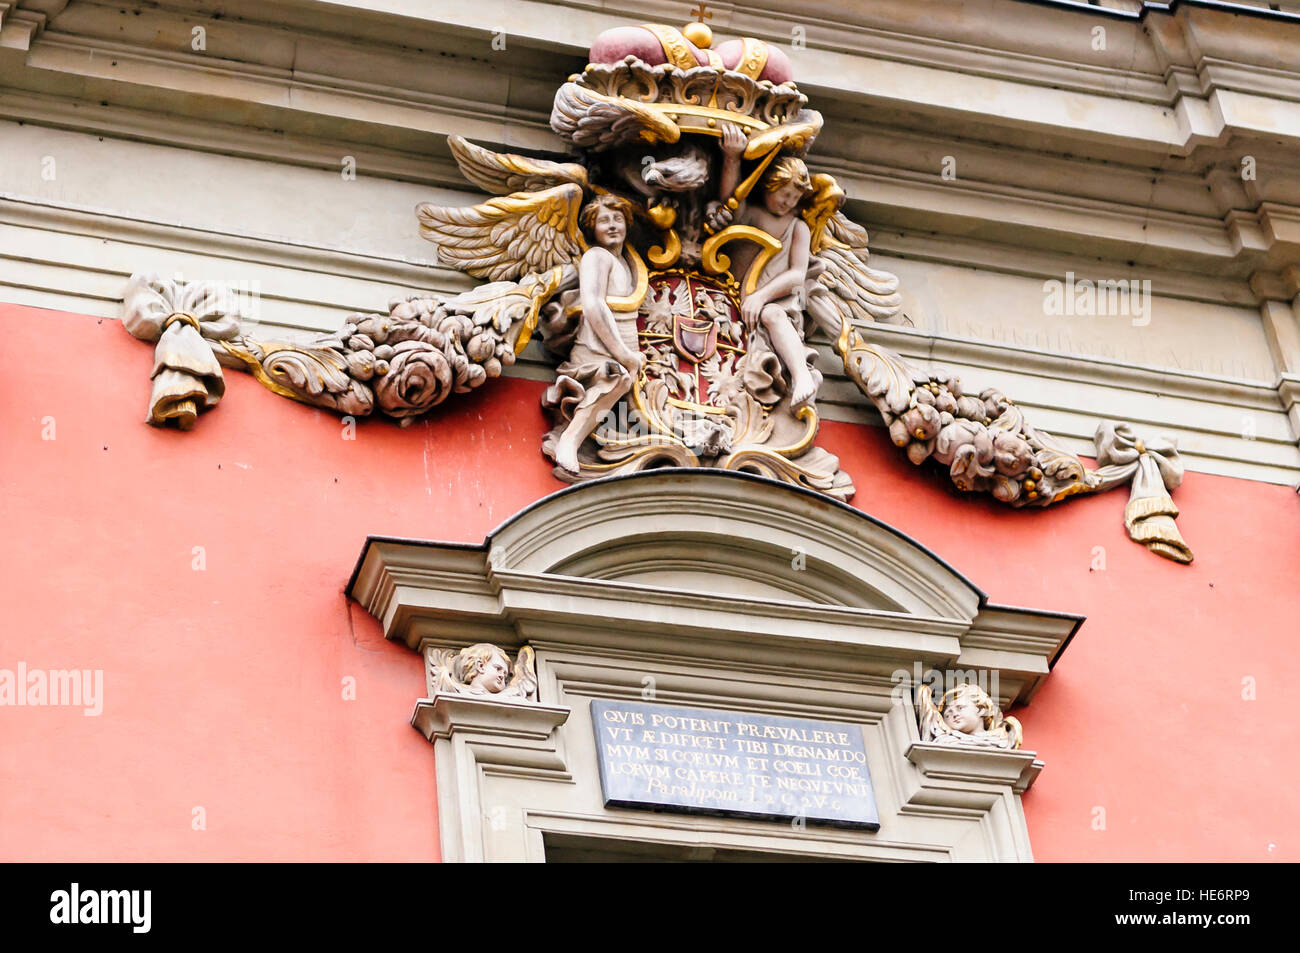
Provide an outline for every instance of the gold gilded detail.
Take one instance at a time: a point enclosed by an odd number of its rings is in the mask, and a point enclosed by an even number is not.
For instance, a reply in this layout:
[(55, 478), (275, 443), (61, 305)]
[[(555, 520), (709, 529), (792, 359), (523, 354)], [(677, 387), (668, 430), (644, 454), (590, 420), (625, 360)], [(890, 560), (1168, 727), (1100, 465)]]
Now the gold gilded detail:
[(771, 126), (755, 134), (751, 137), (744, 154), (745, 159), (753, 159), (782, 147), (792, 150), (798, 150), (807, 146), (821, 130), (820, 116), (816, 121), (807, 121)]
[(652, 264), (657, 268), (667, 268), (676, 263), (681, 254), (682, 248), (680, 238), (675, 230), (669, 229), (663, 233), (663, 245), (651, 247), (647, 252), (647, 256)]
[[(658, 112), (668, 121), (679, 124), (682, 116), (710, 118), (737, 125), (748, 130), (762, 131), (768, 129), (769, 125), (761, 120), (717, 106), (670, 103), (648, 103), (639, 105), (646, 109)], [(715, 128), (710, 132), (707, 125), (693, 131), (720, 136), (720, 132)], [(630, 100), (617, 100), (621, 102), (633, 102)], [(748, 159), (753, 157), (747, 153)]]
[(676, 209), (662, 204), (658, 204), (649, 208), (647, 212), (649, 218), (659, 229), (667, 229), (672, 227), (676, 221), (677, 215)]
[(624, 248), (632, 260), (634, 271), (635, 286), (633, 292), (627, 296), (607, 296), (606, 301), (611, 310), (624, 313), (638, 311), (646, 295), (648, 288), (648, 272), (645, 262), (632, 246), (628, 245)]
[(741, 58), (736, 67), (738, 71), (756, 80), (758, 80), (766, 65), (768, 57), (768, 49), (767, 44), (760, 40), (746, 37), (743, 41), (743, 50)]
[(731, 262), (730, 257), (720, 252), (721, 247), (732, 240), (748, 240), (758, 245), (760, 249), (743, 280), (742, 292), (746, 297), (755, 290), (759, 276), (767, 264), (782, 247), (781, 241), (761, 229), (747, 225), (731, 225), (708, 238), (702, 246), (702, 262), (705, 270), (714, 275), (730, 274)]
[(805, 432), (797, 443), (784, 447), (775, 447), (765, 448), (783, 457), (792, 458), (801, 455), (811, 447), (819, 429), (819, 416), (811, 405), (803, 405), (796, 414), (797, 419), (804, 421), (806, 425)]
[(515, 354), (521, 353), (529, 342), (538, 321), (542, 304), (551, 297), (562, 282), (563, 272), (561, 267), (557, 266), (551, 270), (544, 282), (538, 284), (533, 290), (528, 314), (522, 324), (514, 345)]
[(682, 70), (692, 69), (700, 65), (692, 52), (687, 40), (678, 29), (660, 24), (641, 24), (643, 28), (653, 33), (659, 41), (671, 65)]
[[(225, 351), (245, 364), (248, 371), (266, 388), (276, 394), (303, 403), (311, 403), (306, 398), (281, 384), (265, 372), (261, 360), (249, 351), (225, 341), (217, 341)], [(263, 358), (279, 351), (293, 351), (302, 350), (289, 345), (260, 345), (263, 352)], [(313, 352), (313, 357), (324, 357), (324, 352)], [(345, 370), (345, 367), (340, 365), (339, 370)]]
[(171, 313), (165, 320), (162, 325), (162, 330), (164, 331), (173, 324), (179, 322), (188, 324), (201, 334), (201, 328), (198, 319), (193, 315), (187, 312), (178, 312)]

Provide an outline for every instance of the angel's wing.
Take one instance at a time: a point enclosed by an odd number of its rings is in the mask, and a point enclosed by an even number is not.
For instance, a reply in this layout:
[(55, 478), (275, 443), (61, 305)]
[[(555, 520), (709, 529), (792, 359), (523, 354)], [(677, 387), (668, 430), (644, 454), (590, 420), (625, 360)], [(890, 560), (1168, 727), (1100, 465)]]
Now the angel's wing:
[(493, 198), (482, 204), (468, 207), (446, 207), (423, 203), (416, 210), (422, 236), (439, 244), (438, 258), (445, 264), (474, 276), (492, 281), (510, 281), (526, 274), (576, 264), (586, 246), (577, 222), (585, 189), (580, 184), (569, 182), (537, 192), (521, 192)]
[(518, 653), (514, 667), (514, 674), (503, 694), (527, 698), (531, 698), (535, 696), (538, 684), (535, 663), (535, 652), (531, 646), (523, 646)]
[(919, 717), (920, 739), (923, 743), (932, 741), (941, 735), (950, 734), (951, 730), (945, 722), (939, 709), (934, 703), (930, 685), (922, 683), (916, 686), (916, 703)]
[(822, 128), (823, 118), (818, 111), (802, 108), (795, 116), (788, 121), (773, 125), (750, 136), (744, 153), (745, 159), (758, 159), (768, 154), (774, 149), (779, 149), (791, 155), (802, 156), (806, 154)]
[(834, 343), (851, 375), (873, 400), (881, 401), (896, 415), (909, 407), (915, 370), (894, 352), (871, 345), (854, 329), (866, 323), (896, 319), (903, 306), (896, 275), (867, 267), (867, 232), (833, 207), (834, 193), (822, 186), (809, 206), (810, 229), (819, 232), (820, 249), (811, 256), (817, 277), (807, 285), (806, 312)]
[[(809, 222), (814, 238), (814, 258), (825, 266), (816, 280), (831, 294), (836, 316), (849, 319), (852, 324), (896, 319), (902, 308), (902, 298), (899, 292), (899, 279), (891, 273), (870, 268), (867, 264), (868, 252), (866, 231), (836, 209)], [(839, 333), (841, 321), (833, 321), (833, 327), (825, 328), (832, 336)]]
[(868, 238), (866, 230), (852, 221), (840, 211), (845, 199), (845, 193), (831, 176), (819, 173), (812, 176), (813, 194), (802, 213), (810, 231), (810, 248), (819, 271), (808, 311), (832, 339), (838, 339), (846, 326), (874, 321), (888, 321), (900, 314), (902, 303), (897, 276), (868, 267)]
[(1023, 739), (1023, 732), (1019, 720), (1011, 715), (1004, 718), (1004, 729), (1010, 742), (1010, 749), (1020, 749)]
[(681, 131), (665, 110), (629, 99), (604, 95), (574, 82), (568, 82), (556, 93), (550, 125), (558, 133), (579, 147), (597, 150), (628, 144), (650, 145), (660, 143), (675, 143), (680, 139)]
[(482, 190), (497, 195), (507, 195), (517, 192), (536, 192), (570, 182), (585, 187), (588, 183), (586, 169), (577, 163), (560, 163), (507, 153), (496, 153), (469, 142), (460, 136), (448, 136), (449, 147), (463, 175)]
[(454, 676), (454, 667), (456, 652), (449, 650), (438, 650), (434, 649), (427, 652), (426, 657), (426, 674), (427, 690), (431, 696), (440, 693), (447, 693), (454, 694), (460, 691), (460, 686)]

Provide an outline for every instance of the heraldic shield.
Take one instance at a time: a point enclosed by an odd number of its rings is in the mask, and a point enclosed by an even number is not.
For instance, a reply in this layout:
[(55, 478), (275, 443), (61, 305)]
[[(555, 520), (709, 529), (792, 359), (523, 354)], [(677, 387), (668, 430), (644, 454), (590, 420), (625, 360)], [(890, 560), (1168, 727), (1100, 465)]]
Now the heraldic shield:
[(775, 475), (828, 492), (851, 492), (851, 484), (830, 455), (812, 445), (819, 424), (813, 407), (792, 412), (778, 359), (760, 327), (741, 318), (741, 285), (728, 273), (715, 275), (687, 267), (652, 271), (636, 319), (636, 346), (646, 361), (624, 400), (608, 411), (582, 451), (583, 475), (627, 473), (660, 466), (709, 466)]

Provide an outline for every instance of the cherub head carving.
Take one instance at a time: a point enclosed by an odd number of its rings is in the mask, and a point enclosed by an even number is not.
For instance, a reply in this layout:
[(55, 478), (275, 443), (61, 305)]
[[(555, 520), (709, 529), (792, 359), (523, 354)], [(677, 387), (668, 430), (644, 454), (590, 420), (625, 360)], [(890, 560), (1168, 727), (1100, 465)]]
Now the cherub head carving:
[(504, 653), (495, 646), (487, 643), (480, 643), (463, 648), (458, 654), (455, 667), (457, 679), (475, 694), (496, 694), (505, 690), (510, 670), (510, 664)]
[(477, 643), (458, 650), (427, 647), (425, 651), (428, 688), (431, 695), (442, 694), (472, 695), (505, 701), (535, 700), (537, 685), (533, 650), (529, 646), (522, 647), (513, 666), (505, 651), (490, 643)]
[(974, 684), (966, 683), (951, 690), (944, 695), (941, 708), (945, 723), (954, 730), (966, 734), (973, 734), (978, 731), (986, 731), (993, 727), (998, 716), (997, 706), (983, 689)]
[(936, 707), (929, 685), (917, 685), (917, 704), (920, 721), (921, 741), (942, 744), (1010, 749), (1018, 748), (1022, 740), (1021, 726), (1016, 718), (1003, 716), (996, 703), (983, 688), (973, 683), (962, 683), (946, 692)]

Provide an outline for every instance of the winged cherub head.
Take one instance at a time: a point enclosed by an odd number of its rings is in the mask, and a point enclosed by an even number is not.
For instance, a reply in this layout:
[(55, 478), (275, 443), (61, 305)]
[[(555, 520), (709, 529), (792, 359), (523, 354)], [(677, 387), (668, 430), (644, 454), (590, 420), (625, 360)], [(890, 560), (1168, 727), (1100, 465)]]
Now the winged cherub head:
[(631, 223), (633, 211), (631, 203), (621, 197), (610, 194), (603, 194), (595, 197), (584, 205), (579, 215), (579, 223), (584, 232), (600, 246), (611, 249), (620, 247), (626, 238), (627, 231)]
[(788, 156), (778, 160), (764, 178), (764, 201), (768, 211), (779, 216), (784, 216), (794, 210), (806, 197), (814, 192), (814, 187), (806, 165), (800, 158)]
[(463, 648), (459, 653), (456, 666), (456, 678), (476, 693), (496, 694), (505, 690), (510, 670), (509, 662), (503, 652), (495, 646), (487, 643), (480, 643)]

